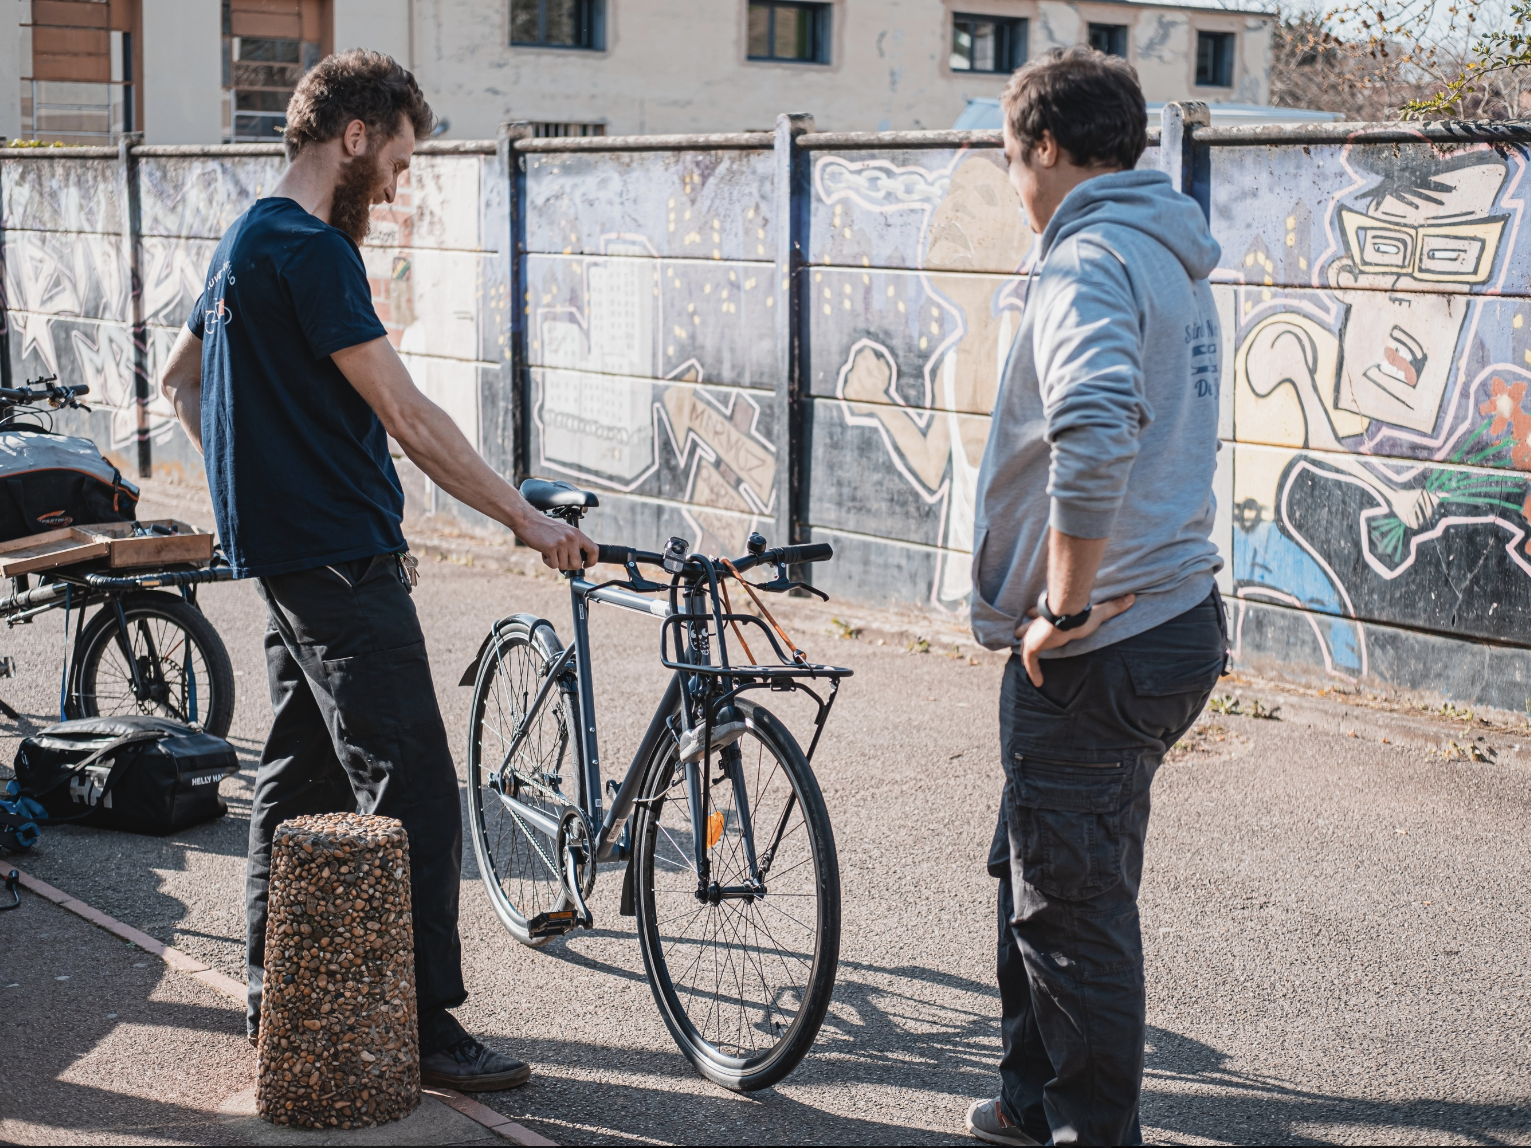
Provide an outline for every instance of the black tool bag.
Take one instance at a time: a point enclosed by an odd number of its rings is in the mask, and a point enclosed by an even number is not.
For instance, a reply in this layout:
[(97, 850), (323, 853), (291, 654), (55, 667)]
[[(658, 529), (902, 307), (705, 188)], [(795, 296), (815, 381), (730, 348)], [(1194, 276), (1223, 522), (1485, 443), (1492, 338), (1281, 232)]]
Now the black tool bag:
[(13, 765), (22, 792), (45, 807), (50, 823), (74, 821), (84, 825), (149, 834), (166, 834), (226, 814), (227, 806), (217, 793), (220, 781), (238, 771), (237, 753), (227, 741), (168, 719), (145, 715), (79, 719), (55, 724), (21, 742)]
[(60, 435), (38, 429), (11, 429), (0, 432), (0, 542), (61, 527), (135, 520), (139, 489), (121, 477), (120, 471), (103, 457), (93, 441), (87, 438)]

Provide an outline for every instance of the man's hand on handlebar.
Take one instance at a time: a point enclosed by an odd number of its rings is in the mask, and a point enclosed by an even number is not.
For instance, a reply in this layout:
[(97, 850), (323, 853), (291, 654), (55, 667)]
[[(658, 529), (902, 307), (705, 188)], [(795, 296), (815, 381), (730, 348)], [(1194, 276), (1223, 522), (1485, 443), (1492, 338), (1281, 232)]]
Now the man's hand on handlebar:
[(541, 554), (545, 565), (556, 571), (578, 570), (596, 564), (598, 560), (598, 546), (577, 528), (555, 518), (533, 512), (515, 525), (514, 532), (521, 541)]

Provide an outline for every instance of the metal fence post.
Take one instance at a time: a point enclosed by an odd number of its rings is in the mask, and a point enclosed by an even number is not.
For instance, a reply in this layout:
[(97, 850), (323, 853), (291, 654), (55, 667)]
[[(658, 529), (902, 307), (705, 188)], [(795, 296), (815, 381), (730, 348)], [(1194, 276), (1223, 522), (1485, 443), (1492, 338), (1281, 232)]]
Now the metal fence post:
[(1206, 217), (1210, 220), (1210, 147), (1195, 142), (1194, 128), (1210, 126), (1210, 111), (1207, 103), (1196, 101), (1168, 102), (1161, 111), (1161, 142), (1160, 149), (1161, 169), (1167, 173), (1176, 189), (1197, 201)]
[(775, 544), (793, 544), (806, 541), (806, 519), (808, 435), (808, 310), (801, 306), (804, 286), (801, 270), (807, 261), (811, 204), (811, 173), (807, 154), (796, 145), (797, 138), (814, 130), (813, 116), (803, 113), (778, 115), (775, 128), (775, 190), (774, 221), (776, 228), (776, 339), (779, 370), (776, 389), (777, 457)]
[(497, 148), (500, 169), (507, 183), (506, 197), (509, 225), (504, 266), (508, 281), (508, 348), (499, 368), (503, 397), (508, 404), (509, 424), (508, 429), (511, 441), (511, 479), (518, 486), (530, 473), (529, 411), (531, 398), (528, 332), (531, 321), (531, 302), (527, 295), (525, 270), (527, 210), (525, 156), (516, 152), (515, 141), (533, 136), (532, 124), (524, 121), (502, 123)]
[(5, 289), (5, 259), (7, 251), (4, 236), (4, 175), (7, 165), (0, 162), (0, 387), (10, 388), (12, 384), (10, 354), (10, 331), (8, 315), (8, 305)]
[(140, 268), (141, 236), (141, 217), (138, 161), (133, 149), (144, 141), (140, 133), (126, 133), (119, 140), (118, 149), (124, 254), (129, 276), (129, 333), (133, 350), (133, 392), (136, 410), (136, 458), (139, 478), (152, 477), (152, 461), (148, 411), (150, 392), (148, 373), (147, 334), (143, 308), (142, 283)]

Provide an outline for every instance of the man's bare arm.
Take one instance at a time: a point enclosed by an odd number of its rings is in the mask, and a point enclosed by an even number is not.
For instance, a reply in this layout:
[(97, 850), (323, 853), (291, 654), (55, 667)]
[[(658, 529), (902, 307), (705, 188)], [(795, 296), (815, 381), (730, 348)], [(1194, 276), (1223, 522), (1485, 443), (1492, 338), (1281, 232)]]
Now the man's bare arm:
[[(1077, 613), (1089, 605), (1099, 567), (1109, 539), (1081, 539), (1049, 527), (1047, 588), (1049, 609), (1058, 616)], [(1034, 606), (1028, 613), (1031, 620), (1022, 634), (1022, 658), (1030, 680), (1039, 688), (1043, 683), (1039, 653), (1088, 636), (1104, 622), (1130, 608), (1136, 600), (1133, 593), (1095, 604), (1087, 621), (1076, 629), (1060, 631), (1039, 616)]]
[(173, 347), (161, 378), (161, 392), (171, 404), (183, 428), (197, 450), (201, 453), (201, 366), (202, 340), (188, 328), (183, 326)]
[(335, 353), (331, 357), (408, 456), (434, 482), (452, 496), (510, 528), (520, 540), (542, 553), (544, 562), (553, 569), (572, 570), (596, 563), (597, 546), (579, 530), (538, 512), (485, 463), (449, 416), (420, 392), (388, 340), (382, 337)]

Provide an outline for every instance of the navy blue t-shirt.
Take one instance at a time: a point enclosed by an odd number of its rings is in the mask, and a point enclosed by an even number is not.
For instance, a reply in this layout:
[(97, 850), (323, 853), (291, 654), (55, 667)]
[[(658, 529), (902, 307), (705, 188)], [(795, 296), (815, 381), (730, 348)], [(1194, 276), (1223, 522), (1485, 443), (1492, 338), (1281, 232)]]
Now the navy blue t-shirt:
[(403, 494), (380, 420), (331, 359), (331, 353), (376, 339), (387, 333), (375, 313), (360, 251), (350, 237), (285, 198), (259, 199), (224, 235), (209, 266), (206, 286), (186, 324), (202, 340), (202, 435), (205, 465), (223, 547), (239, 576), (269, 576), (401, 550)]

